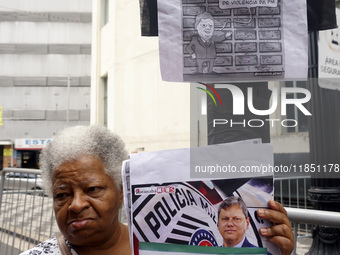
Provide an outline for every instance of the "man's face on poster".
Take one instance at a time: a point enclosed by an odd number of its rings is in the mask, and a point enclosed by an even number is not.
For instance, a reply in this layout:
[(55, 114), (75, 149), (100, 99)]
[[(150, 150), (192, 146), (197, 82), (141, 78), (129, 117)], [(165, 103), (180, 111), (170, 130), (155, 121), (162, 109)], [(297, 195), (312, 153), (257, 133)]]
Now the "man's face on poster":
[(249, 218), (245, 216), (241, 208), (237, 203), (225, 209), (222, 209), (219, 216), (218, 225), (218, 229), (223, 238), (224, 242), (224, 246), (228, 247), (232, 247), (241, 242), (244, 237), (245, 233), (249, 226)]
[(206, 19), (201, 19), (201, 20), (198, 24), (196, 28), (200, 37), (204, 40), (206, 41), (210, 39), (212, 37), (214, 30), (214, 22), (212, 19), (208, 18)]

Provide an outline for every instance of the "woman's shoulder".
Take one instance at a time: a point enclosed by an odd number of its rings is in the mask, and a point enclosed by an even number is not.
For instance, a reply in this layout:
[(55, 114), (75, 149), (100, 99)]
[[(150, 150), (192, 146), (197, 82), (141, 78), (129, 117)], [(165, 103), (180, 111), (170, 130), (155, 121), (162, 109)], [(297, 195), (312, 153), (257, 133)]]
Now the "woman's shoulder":
[(39, 244), (33, 248), (22, 253), (19, 255), (42, 255), (46, 254), (55, 255), (61, 255), (61, 253), (59, 249), (56, 237), (54, 237), (52, 238), (47, 240)]

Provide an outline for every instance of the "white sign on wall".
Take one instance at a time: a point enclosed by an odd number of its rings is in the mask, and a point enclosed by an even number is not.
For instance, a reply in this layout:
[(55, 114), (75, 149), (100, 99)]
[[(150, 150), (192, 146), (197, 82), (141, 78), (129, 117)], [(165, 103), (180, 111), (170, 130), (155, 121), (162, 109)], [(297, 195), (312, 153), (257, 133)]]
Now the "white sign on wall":
[[(340, 28), (335, 28), (337, 29), (332, 29), (319, 32), (319, 42), (318, 46), (319, 58), (319, 85), (323, 88), (336, 90), (340, 90)], [(336, 8), (337, 20), (338, 25), (340, 21), (340, 13), (339, 9)]]
[(43, 139), (35, 138), (31, 139), (30, 138), (26, 139), (15, 139), (15, 149), (18, 150), (37, 150), (42, 149), (45, 145), (51, 141), (51, 139)]

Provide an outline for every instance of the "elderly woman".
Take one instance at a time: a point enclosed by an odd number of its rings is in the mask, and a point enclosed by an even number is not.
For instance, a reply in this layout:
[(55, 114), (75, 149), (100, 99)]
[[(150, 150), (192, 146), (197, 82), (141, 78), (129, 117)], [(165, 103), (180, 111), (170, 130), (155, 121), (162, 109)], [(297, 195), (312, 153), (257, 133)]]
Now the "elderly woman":
[[(60, 133), (43, 149), (40, 159), (40, 163), (46, 192), (53, 197), (53, 201), (56, 218), (61, 234), (38, 245), (22, 254), (27, 255), (47, 254), (54, 255), (104, 255), (108, 254), (123, 255), (131, 255), (128, 227), (118, 221), (119, 208), (123, 200), (121, 181), (121, 163), (128, 157), (122, 140), (104, 127), (96, 126), (78, 126), (65, 129)], [(261, 218), (269, 220), (277, 225), (270, 228), (261, 229), (260, 233), (279, 246), (283, 255), (288, 255), (293, 249), (293, 234), (285, 209), (278, 203), (270, 200), (269, 205), (270, 209), (259, 209), (258, 214)]]
[(36, 247), (21, 254), (76, 254), (80, 255), (93, 254), (103, 254), (127, 255), (131, 253), (128, 230), (127, 226), (118, 221), (119, 208), (123, 200), (121, 181), (121, 163), (128, 157), (122, 140), (104, 127), (96, 126), (78, 126), (65, 129), (52, 140), (42, 151), (40, 161), (45, 188), (48, 194), (52, 196), (56, 218), (61, 234), (58, 238), (55, 237), (40, 244)]

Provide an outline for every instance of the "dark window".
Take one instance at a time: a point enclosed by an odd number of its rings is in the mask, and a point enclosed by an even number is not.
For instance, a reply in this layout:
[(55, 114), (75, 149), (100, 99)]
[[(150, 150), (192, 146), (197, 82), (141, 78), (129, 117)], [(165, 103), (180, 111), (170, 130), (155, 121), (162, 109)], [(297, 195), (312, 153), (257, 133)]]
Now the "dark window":
[(103, 27), (109, 20), (109, 0), (103, 0)]
[(105, 77), (103, 79), (103, 121), (104, 126), (107, 126), (107, 120), (108, 112), (107, 114), (108, 108), (108, 79), (109, 78)]
[[(304, 115), (295, 105), (289, 104), (287, 106), (287, 116), (284, 117), (287, 119), (293, 119), (297, 121), (298, 125), (295, 127), (288, 127), (287, 130), (288, 133), (301, 132), (307, 132), (308, 130), (308, 121), (307, 116)], [(293, 87), (306, 88), (306, 82), (304, 81), (287, 81), (289, 82), (285, 82), (285, 87)], [(287, 94), (287, 98), (291, 99), (296, 98), (301, 98), (305, 97), (305, 95), (300, 93), (289, 93), (291, 94)], [(293, 122), (289, 123), (286, 124), (290, 125), (290, 126), (294, 124)], [(308, 110), (308, 105), (304, 103), (304, 105)]]

